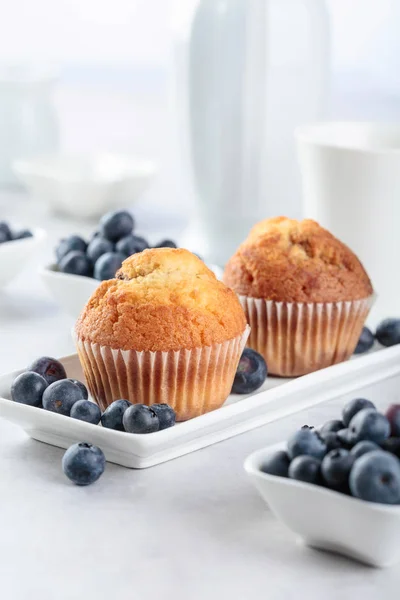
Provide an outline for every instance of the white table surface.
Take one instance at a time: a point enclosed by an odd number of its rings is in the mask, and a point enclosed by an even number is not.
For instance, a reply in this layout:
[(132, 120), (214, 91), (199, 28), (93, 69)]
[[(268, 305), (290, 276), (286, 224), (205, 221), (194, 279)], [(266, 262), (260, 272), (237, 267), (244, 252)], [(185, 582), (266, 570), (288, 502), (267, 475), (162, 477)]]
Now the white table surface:
[[(61, 469), (62, 450), (29, 439), (18, 427), (0, 419), (0, 574), (1, 598), (12, 600), (97, 600), (134, 598), (138, 600), (217, 600), (221, 598), (263, 600), (320, 599), (329, 600), (362, 598), (366, 600), (397, 597), (400, 584), (400, 566), (383, 571), (371, 569), (345, 559), (305, 548), (296, 543), (291, 533), (275, 520), (247, 479), (243, 467), (244, 458), (254, 450), (281, 440), (304, 423), (318, 423), (336, 415), (341, 401), (331, 403), (263, 427), (181, 458), (144, 471), (135, 471), (109, 464), (99, 482), (88, 488), (77, 488), (66, 480)], [(70, 335), (72, 321), (58, 310), (39, 281), (34, 263), (0, 295), (0, 370), (5, 371), (24, 366), (41, 354), (60, 356), (74, 351)], [(21, 195), (0, 195), (2, 218), (17, 218), (33, 224), (43, 223), (43, 214)], [(45, 223), (50, 235), (48, 248), (36, 262), (48, 261), (54, 241), (63, 233), (78, 230), (72, 223), (46, 217)], [(179, 224), (168, 231), (173, 235), (180, 229)], [(154, 239), (160, 234), (149, 231)]]

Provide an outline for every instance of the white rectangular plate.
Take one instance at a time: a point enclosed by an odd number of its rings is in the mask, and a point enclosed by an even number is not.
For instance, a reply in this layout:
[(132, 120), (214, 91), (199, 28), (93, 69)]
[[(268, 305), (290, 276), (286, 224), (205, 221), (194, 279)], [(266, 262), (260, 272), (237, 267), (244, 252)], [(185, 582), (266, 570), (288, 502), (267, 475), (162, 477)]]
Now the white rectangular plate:
[[(355, 391), (361, 387), (381, 381), (400, 373), (400, 345), (369, 354), (306, 376), (291, 380), (269, 377), (259, 392), (250, 396), (231, 395), (222, 408), (159, 432), (145, 435), (131, 434), (110, 430), (37, 408), (13, 402), (10, 398), (11, 381), (22, 371), (16, 371), (0, 377), (0, 416), (19, 425), (34, 439), (64, 448), (78, 441), (90, 442), (102, 448), (108, 461), (132, 468), (146, 468), (194, 451), (315, 405)], [(69, 377), (85, 381), (77, 355), (61, 358)]]

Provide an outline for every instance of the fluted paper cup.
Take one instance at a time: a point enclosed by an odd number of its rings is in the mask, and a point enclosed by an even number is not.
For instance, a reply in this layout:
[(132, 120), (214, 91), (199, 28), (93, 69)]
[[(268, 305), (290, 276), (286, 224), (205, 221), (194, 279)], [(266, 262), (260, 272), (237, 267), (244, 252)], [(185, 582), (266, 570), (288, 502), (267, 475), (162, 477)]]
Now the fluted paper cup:
[(142, 352), (118, 350), (81, 340), (76, 338), (77, 351), (82, 365), (90, 392), (103, 411), (115, 400), (126, 399), (133, 403), (140, 403), (148, 405), (156, 403), (167, 403), (175, 410), (178, 421), (183, 421), (216, 409), (222, 405), (230, 393), (239, 360), (247, 340), (250, 329), (248, 325), (242, 335), (220, 344), (188, 350), (161, 352), (142, 351)]
[(359, 300), (330, 303), (289, 303), (239, 296), (240, 301), (244, 309), (251, 331), (247, 345), (261, 354), (267, 362), (269, 373), (280, 376), (289, 377), (303, 375), (344, 361), (352, 355), (356, 346), (366, 319), (374, 300), (374, 296)]

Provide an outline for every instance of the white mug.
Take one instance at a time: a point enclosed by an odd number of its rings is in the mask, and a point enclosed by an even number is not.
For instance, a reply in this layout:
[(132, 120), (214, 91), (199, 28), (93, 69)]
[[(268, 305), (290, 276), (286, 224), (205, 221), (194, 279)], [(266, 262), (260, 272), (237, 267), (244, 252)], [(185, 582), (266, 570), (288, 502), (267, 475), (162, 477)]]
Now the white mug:
[(353, 122), (330, 122), (301, 126), (295, 132), (302, 177), (303, 193), (303, 216), (316, 220), (350, 247), (360, 258), (371, 278), (377, 296), (377, 300), (368, 323), (374, 326), (385, 317), (400, 317), (400, 279), (397, 261), (400, 257), (400, 125)]

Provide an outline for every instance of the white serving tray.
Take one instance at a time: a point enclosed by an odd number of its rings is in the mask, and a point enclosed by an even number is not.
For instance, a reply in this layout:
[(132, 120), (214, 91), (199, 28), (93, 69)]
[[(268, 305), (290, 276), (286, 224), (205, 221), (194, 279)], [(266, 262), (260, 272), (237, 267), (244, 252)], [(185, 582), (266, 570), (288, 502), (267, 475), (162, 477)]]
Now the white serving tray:
[[(231, 395), (222, 408), (162, 431), (150, 434), (131, 434), (110, 430), (37, 408), (13, 402), (10, 398), (10, 389), (12, 381), (21, 371), (6, 374), (0, 377), (0, 416), (19, 425), (34, 439), (64, 448), (76, 442), (83, 441), (95, 444), (102, 448), (108, 461), (132, 468), (146, 468), (186, 454), (255, 428), (264, 424), (346, 394), (355, 392), (359, 388), (385, 380), (400, 373), (400, 345), (355, 358), (347, 362), (292, 380), (269, 377), (260, 392), (250, 396)], [(60, 359), (66, 369), (68, 376), (84, 381), (82, 370), (76, 354)]]

